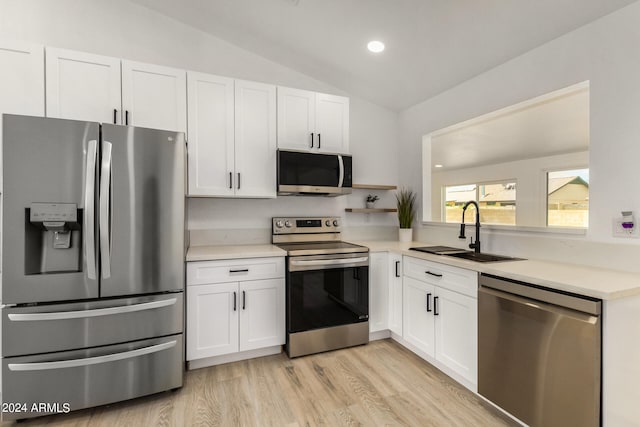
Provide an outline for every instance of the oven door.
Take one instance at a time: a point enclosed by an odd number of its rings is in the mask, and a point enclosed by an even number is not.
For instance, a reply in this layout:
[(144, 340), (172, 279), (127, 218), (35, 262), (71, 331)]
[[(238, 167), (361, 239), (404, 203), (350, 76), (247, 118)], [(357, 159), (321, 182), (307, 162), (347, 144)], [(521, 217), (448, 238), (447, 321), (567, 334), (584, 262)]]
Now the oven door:
[(369, 260), (368, 253), (353, 253), (351, 254), (321, 255), (289, 257), (287, 269), (287, 332), (293, 333), (368, 321), (368, 288)]

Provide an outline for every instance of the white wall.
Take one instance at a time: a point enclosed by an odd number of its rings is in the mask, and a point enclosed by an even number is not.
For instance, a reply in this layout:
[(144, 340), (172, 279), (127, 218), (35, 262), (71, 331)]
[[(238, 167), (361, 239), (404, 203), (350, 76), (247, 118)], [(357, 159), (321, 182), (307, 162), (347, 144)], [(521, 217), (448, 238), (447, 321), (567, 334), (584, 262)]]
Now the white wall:
[[(589, 243), (600, 242), (624, 243), (625, 247), (640, 245), (640, 240), (619, 241), (611, 237), (611, 221), (623, 210), (633, 210), (640, 218), (640, 174), (637, 167), (640, 156), (640, 58), (637, 51), (640, 44), (640, 3), (637, 2), (537, 48), (400, 113), (401, 148), (399, 153), (404, 165), (399, 171), (401, 184), (413, 187), (420, 195), (422, 190), (421, 140), (425, 134), (586, 80), (590, 80), (590, 227), (584, 241)], [(501, 235), (492, 236), (497, 246), (501, 246)], [(418, 236), (428, 238), (419, 231)]]
[[(341, 90), (259, 56), (143, 7), (124, 0), (3, 0), (0, 4), (0, 38), (30, 41), (50, 46), (65, 48), (221, 75), (349, 96)], [(267, 200), (195, 199), (189, 201), (188, 225), (190, 229), (231, 228), (269, 228), (271, 215), (312, 215), (316, 214), (345, 216), (344, 207), (349, 206), (363, 206), (365, 194), (360, 190), (350, 197), (329, 198), (289, 197)], [(351, 150), (354, 157), (354, 181), (378, 184), (396, 184), (398, 177), (398, 156), (396, 146), (399, 137), (397, 113), (363, 100), (351, 97), (350, 108), (351, 130), (350, 134)], [(353, 226), (396, 224), (395, 216), (387, 214), (369, 217), (361, 214), (347, 214), (346, 223)]]
[(441, 188), (445, 186), (484, 182), (511, 180), (515, 180), (517, 186), (516, 193), (517, 204), (516, 213), (516, 225), (521, 226), (546, 226), (547, 172), (560, 169), (574, 169), (588, 165), (589, 152), (580, 152), (496, 164), (456, 170), (445, 170), (431, 173), (431, 220), (436, 221), (441, 221)]

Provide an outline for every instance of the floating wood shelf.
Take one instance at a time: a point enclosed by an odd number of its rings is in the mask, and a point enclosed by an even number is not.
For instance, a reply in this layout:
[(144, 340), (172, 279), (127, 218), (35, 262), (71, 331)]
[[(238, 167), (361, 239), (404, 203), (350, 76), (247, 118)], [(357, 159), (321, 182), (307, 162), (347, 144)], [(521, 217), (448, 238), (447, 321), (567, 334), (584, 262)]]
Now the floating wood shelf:
[(397, 189), (397, 186), (393, 185), (383, 185), (363, 184), (353, 184), (352, 187), (354, 189), (360, 189), (381, 190), (393, 190)]
[(346, 212), (357, 213), (380, 213), (397, 212), (397, 208), (346, 208), (345, 210)]

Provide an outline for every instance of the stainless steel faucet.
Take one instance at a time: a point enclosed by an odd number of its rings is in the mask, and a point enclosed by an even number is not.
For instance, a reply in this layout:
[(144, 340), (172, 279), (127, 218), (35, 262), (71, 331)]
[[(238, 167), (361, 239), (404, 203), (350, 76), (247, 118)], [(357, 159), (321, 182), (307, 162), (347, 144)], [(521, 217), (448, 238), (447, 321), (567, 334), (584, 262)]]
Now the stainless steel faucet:
[(471, 237), (471, 241), (468, 248), (474, 249), (475, 253), (480, 253), (481, 244), (480, 241), (480, 221), (479, 206), (477, 202), (472, 200), (473, 201), (469, 201), (464, 205), (462, 213), (462, 222), (460, 228), (459, 239), (466, 239), (465, 232), (465, 223), (464, 218), (466, 209), (472, 204), (475, 206), (476, 210), (475, 222), (476, 240), (477, 241), (473, 242), (473, 237)]

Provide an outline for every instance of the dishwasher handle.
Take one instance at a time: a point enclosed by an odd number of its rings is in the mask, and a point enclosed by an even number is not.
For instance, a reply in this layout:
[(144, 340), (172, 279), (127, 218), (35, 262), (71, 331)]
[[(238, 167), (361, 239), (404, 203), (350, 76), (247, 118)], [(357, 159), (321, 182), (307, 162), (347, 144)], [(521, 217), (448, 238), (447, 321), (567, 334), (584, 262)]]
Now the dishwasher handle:
[(530, 307), (541, 311), (571, 318), (585, 323), (596, 324), (598, 321), (598, 316), (574, 310), (570, 308), (560, 306), (527, 298), (502, 291), (486, 287), (481, 287), (477, 290), (481, 299), (483, 294), (513, 303)]

